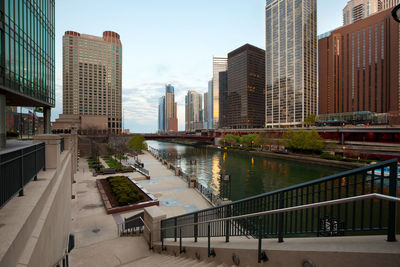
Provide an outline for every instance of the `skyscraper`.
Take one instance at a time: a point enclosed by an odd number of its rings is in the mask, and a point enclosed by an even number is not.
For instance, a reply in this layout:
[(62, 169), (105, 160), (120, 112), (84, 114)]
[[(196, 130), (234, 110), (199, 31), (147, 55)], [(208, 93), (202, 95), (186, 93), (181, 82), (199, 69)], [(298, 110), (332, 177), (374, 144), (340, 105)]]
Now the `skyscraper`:
[(204, 94), (204, 98), (203, 96), (204, 101), (203, 110), (203, 127), (204, 129), (208, 129), (208, 120), (209, 106), (208, 97), (209, 99), (208, 92), (207, 92), (205, 93)]
[(165, 106), (165, 131), (169, 132), (170, 131), (178, 132), (177, 108), (177, 104), (175, 101), (174, 87), (172, 85), (168, 84), (167, 86), (166, 84)]
[(161, 96), (159, 100), (158, 113), (158, 131), (160, 132), (164, 132), (165, 130), (165, 96)]
[[(227, 127), (237, 129), (262, 128), (265, 126), (265, 50), (256, 47), (248, 44), (228, 53), (228, 65), (226, 93), (221, 90), (221, 103), (224, 103), (221, 109), (221, 115), (223, 115), (222, 123)], [(223, 88), (222, 83), (219, 88)], [(220, 76), (221, 81), (223, 77)]]
[(63, 113), (73, 115), (84, 115), (107, 116), (108, 124), (108, 131), (111, 133), (120, 133), (122, 128), (122, 46), (119, 35), (115, 32), (107, 31), (103, 32), (103, 36), (99, 37), (70, 31), (66, 31), (63, 40)]
[(189, 132), (202, 129), (203, 127), (203, 121), (202, 116), (203, 118), (202, 112), (203, 114), (202, 105), (202, 95), (194, 91), (188, 91), (187, 95), (185, 97), (185, 131)]
[(208, 83), (208, 111), (206, 115), (208, 118), (208, 124), (207, 129), (213, 129), (213, 80), (210, 80)]
[[(6, 105), (11, 106), (44, 107), (44, 126), (46, 134), (50, 132), (50, 113), (51, 109), (55, 104), (55, 41), (54, 37), (55, 31), (55, 1), (51, 0), (37, 1), (2, 1), (0, 8), (2, 16), (2, 31), (1, 36), (2, 40), (0, 49), (2, 57), (1, 63), (0, 96), (0, 149), (5, 146), (6, 136)], [(32, 17), (32, 21), (27, 19)]]
[(375, 13), (395, 6), (400, 3), (400, 0), (350, 0), (347, 4), (343, 11), (343, 22), (344, 26), (350, 24), (374, 14)]
[(301, 126), (305, 118), (310, 114), (316, 114), (317, 110), (317, 63), (316, 0), (267, 0), (266, 5), (266, 101), (266, 127), (282, 127)]
[(213, 101), (213, 111), (212, 115), (213, 119), (213, 127), (211, 128), (215, 129), (219, 128), (219, 98), (220, 100), (219, 91), (219, 73), (227, 70), (227, 57), (215, 56), (213, 58), (213, 93), (212, 97)]
[(400, 112), (399, 55), (399, 24), (391, 18), (391, 9), (375, 14), (362, 20), (337, 29), (331, 32), (330, 35), (318, 41), (319, 59), (319, 114), (329, 114), (365, 111), (380, 113), (392, 113), (391, 119)]
[(227, 126), (228, 102), (228, 71), (224, 71), (219, 73), (219, 124), (219, 128), (222, 128)]

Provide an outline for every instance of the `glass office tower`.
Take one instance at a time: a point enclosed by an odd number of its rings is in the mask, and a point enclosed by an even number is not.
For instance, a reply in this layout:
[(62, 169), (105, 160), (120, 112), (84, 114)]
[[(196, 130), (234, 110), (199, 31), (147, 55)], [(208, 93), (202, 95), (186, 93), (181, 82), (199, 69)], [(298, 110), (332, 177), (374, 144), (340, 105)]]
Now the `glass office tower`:
[(310, 114), (316, 114), (317, 109), (317, 19), (316, 0), (267, 0), (266, 5), (266, 127), (286, 127), (301, 126), (305, 118)]
[(50, 110), (55, 104), (55, 33), (54, 29), (55, 17), (55, 0), (33, 0), (29, 1), (17, 0), (2, 0), (0, 3), (0, 10), (2, 21), (0, 38), (1, 64), (0, 68), (1, 72), (0, 87), (0, 128), (0, 149), (5, 143), (5, 137), (3, 129), (5, 128), (5, 106), (15, 106), (44, 107), (45, 123), (45, 131), (49, 133)]

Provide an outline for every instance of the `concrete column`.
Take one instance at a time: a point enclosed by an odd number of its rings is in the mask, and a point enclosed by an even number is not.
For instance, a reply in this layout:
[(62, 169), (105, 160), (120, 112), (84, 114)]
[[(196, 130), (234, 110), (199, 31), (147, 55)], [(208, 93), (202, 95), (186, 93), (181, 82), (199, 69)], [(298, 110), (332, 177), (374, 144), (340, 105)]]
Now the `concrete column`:
[(189, 180), (188, 186), (190, 187), (188, 188), (197, 188), (198, 178), (196, 177), (191, 177)]
[(51, 108), (49, 107), (44, 107), (43, 110), (43, 115), (44, 127), (43, 125), (44, 134), (50, 134), (50, 122), (51, 112)]
[[(152, 243), (157, 242), (161, 241), (161, 231), (160, 233), (161, 225), (161, 221), (167, 217), (166, 213), (160, 208), (157, 206), (152, 206), (144, 209), (144, 222), (147, 227), (144, 227), (144, 237), (149, 244), (154, 244)], [(148, 227), (149, 229), (146, 228)]]
[(6, 145), (6, 96), (1, 94), (0, 95), (0, 149), (4, 148)]
[(46, 169), (57, 169), (58, 171), (60, 164), (60, 150), (61, 136), (57, 135), (45, 134), (41, 135), (37, 135), (33, 137), (34, 143), (46, 142), (45, 143), (45, 157), (46, 161), (45, 163)]

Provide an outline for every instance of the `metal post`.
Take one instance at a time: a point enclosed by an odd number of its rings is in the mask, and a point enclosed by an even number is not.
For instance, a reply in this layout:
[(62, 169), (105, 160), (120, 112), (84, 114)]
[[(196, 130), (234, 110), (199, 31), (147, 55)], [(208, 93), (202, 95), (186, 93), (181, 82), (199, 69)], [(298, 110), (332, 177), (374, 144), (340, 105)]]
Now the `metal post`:
[[(388, 228), (387, 241), (390, 242), (395, 242), (396, 240), (396, 203), (392, 201), (390, 202), (389, 202), (388, 223)], [(389, 188), (389, 195), (395, 197), (397, 196), (397, 164), (393, 162), (390, 166)]]
[(24, 157), (23, 148), (21, 151), (21, 175), (20, 179), (21, 183), (21, 187), (19, 193), (19, 197), (24, 196), (24, 190), (23, 192), (24, 184)]
[(210, 222), (208, 225), (208, 235), (207, 233), (208, 239), (208, 256), (209, 258), (211, 254), (210, 241)]
[(175, 225), (174, 232), (174, 242), (177, 242), (177, 218), (174, 218), (174, 227)]
[[(228, 219), (226, 222), (226, 231), (225, 235), (226, 239), (226, 242), (229, 242), (230, 232), (230, 222)], [(229, 218), (231, 216), (230, 211), (230, 206), (226, 206), (226, 217)]]
[[(195, 224), (194, 227), (194, 242), (197, 242), (198, 236), (198, 224)], [(197, 223), (198, 223), (198, 213), (195, 213), (194, 216), (194, 222)]]
[(258, 220), (258, 232), (259, 230), (258, 235), (258, 263), (261, 263), (262, 255), (261, 257), (262, 251), (262, 235), (263, 237), (262, 230), (262, 217), (259, 217)]
[[(278, 219), (278, 241), (279, 243), (283, 242), (283, 228), (284, 218), (283, 213), (280, 213)], [(284, 205), (284, 196), (282, 191), (279, 195), (279, 209), (282, 209)]]
[(6, 96), (2, 94), (0, 94), (0, 149), (5, 147), (6, 145)]

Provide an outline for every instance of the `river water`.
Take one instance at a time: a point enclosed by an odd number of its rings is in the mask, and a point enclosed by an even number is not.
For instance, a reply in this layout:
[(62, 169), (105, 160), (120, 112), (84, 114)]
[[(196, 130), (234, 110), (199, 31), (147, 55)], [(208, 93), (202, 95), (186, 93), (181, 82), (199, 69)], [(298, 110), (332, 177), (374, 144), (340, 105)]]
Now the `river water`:
[[(164, 153), (168, 160), (176, 166), (180, 166), (184, 172), (192, 175), (198, 177), (201, 184), (213, 190), (216, 195), (233, 200), (238, 200), (247, 197), (275, 190), (316, 179), (343, 171), (343, 169), (317, 165), (302, 163), (286, 160), (267, 158), (232, 152), (188, 146), (178, 144), (154, 141), (147, 141), (149, 146), (159, 150)], [(221, 174), (230, 174), (230, 181), (225, 181), (221, 178)]]

